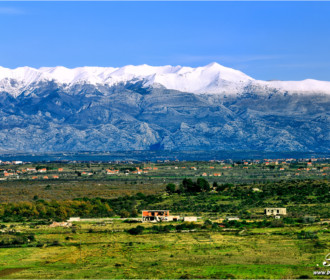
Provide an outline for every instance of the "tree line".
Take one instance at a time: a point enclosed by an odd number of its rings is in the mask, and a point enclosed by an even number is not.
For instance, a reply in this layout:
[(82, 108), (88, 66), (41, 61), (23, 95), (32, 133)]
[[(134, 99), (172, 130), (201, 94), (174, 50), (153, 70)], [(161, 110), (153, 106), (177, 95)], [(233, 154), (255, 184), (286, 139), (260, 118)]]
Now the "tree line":
[[(143, 209), (165, 208), (174, 212), (190, 212), (201, 213), (205, 212), (222, 213), (231, 213), (248, 217), (250, 208), (273, 207), (288, 207), (289, 213), (296, 213), (297, 218), (303, 212), (322, 217), (329, 217), (328, 204), (330, 200), (330, 184), (328, 180), (298, 180), (274, 182), (248, 185), (244, 184), (219, 184), (215, 182), (211, 185), (205, 178), (198, 178), (195, 182), (185, 177), (179, 185), (169, 184), (163, 189), (170, 195), (146, 195), (142, 193), (110, 199), (100, 198), (81, 198), (60, 201), (56, 200), (46, 201), (39, 198), (32, 202), (0, 203), (0, 221), (20, 221), (38, 219), (64, 220), (73, 216), (85, 218), (118, 216), (122, 218), (139, 216)], [(172, 195), (179, 195), (179, 200), (172, 201)], [(224, 200), (231, 203), (218, 203)], [(266, 201), (275, 201), (271, 203)]]

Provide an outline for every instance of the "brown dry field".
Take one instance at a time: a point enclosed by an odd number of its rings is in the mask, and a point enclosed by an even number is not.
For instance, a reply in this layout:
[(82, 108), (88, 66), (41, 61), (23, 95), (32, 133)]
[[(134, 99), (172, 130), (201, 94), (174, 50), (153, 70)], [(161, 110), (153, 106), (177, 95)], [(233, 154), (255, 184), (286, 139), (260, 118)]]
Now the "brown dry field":
[(156, 194), (161, 192), (165, 189), (165, 185), (162, 183), (151, 183), (138, 181), (126, 182), (96, 181), (49, 181), (45, 182), (41, 181), (9, 181), (0, 183), (0, 203), (23, 201), (32, 201), (34, 196), (37, 195), (40, 199), (49, 200), (68, 200), (76, 198), (86, 197), (91, 198), (95, 197), (110, 198), (127, 195), (133, 195), (139, 192), (146, 194)]

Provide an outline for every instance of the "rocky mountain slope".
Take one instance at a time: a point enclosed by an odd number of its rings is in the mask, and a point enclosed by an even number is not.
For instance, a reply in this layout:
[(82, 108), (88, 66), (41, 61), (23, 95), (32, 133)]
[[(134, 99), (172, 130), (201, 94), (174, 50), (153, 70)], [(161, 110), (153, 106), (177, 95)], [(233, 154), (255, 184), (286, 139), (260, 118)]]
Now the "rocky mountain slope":
[(175, 66), (154, 67), (145, 65), (116, 68), (86, 67), (71, 69), (61, 67), (36, 69), (25, 67), (14, 69), (0, 68), (0, 150), (5, 151), (49, 152), (54, 151), (83, 151), (158, 150), (254, 150), (277, 151), (330, 151), (330, 82), (311, 80), (296, 82), (272, 81), (268, 82), (255, 80), (241, 72), (214, 63), (203, 67), (194, 68)]

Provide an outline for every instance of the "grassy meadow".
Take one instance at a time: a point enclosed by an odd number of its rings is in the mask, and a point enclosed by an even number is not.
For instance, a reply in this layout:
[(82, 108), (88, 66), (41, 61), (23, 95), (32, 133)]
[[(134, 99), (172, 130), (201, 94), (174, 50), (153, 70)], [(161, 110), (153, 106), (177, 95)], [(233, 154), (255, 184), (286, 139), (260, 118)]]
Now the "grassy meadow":
[[(309, 162), (244, 162), (231, 164), (222, 162), (184, 162), (133, 164), (78, 163), (74, 164), (50, 163), (1, 166), (0, 177), (0, 279), (8, 279), (193, 279), (328, 279), (330, 275), (314, 275), (315, 271), (328, 271), (322, 264), (330, 249), (330, 185), (329, 181), (330, 163), (324, 160)], [(137, 220), (145, 209), (168, 209), (171, 215), (200, 217), (195, 224), (175, 222), (157, 224), (149, 223), (138, 223)], [(277, 219), (265, 216), (264, 211), (268, 207), (285, 207), (289, 215)], [(75, 222), (69, 227), (50, 227), (50, 223), (63, 221), (76, 216), (95, 220)], [(238, 217), (239, 221), (226, 221), (226, 217)], [(141, 225), (145, 228), (139, 232), (133, 232)], [(39, 169), (46, 169), (40, 174)]]
[[(269, 228), (258, 228), (240, 231), (223, 229), (219, 231), (205, 230), (162, 233), (158, 234), (150, 231), (137, 235), (132, 235), (122, 230), (137, 226), (134, 224), (128, 224), (121, 221), (116, 221), (110, 224), (90, 223), (77, 223), (74, 230), (70, 228), (51, 228), (45, 225), (32, 228), (27, 224), (15, 224), (15, 229), (23, 233), (35, 233), (35, 240), (29, 244), (0, 249), (0, 277), (8, 279), (54, 278), (63, 279), (75, 279), (90, 278), (97, 279), (114, 278), (118, 279), (127, 278), (161, 278), (165, 279), (206, 278), (218, 279), (228, 278), (249, 279), (253, 278), (266, 279), (280, 279), (315, 278), (326, 279), (326, 276), (313, 277), (313, 271), (322, 269), (322, 263), (328, 251), (330, 238), (330, 232), (326, 225), (319, 225), (299, 227)], [(303, 231), (317, 232), (318, 240), (297, 238), (297, 232)], [(142, 224), (148, 228), (152, 224)]]

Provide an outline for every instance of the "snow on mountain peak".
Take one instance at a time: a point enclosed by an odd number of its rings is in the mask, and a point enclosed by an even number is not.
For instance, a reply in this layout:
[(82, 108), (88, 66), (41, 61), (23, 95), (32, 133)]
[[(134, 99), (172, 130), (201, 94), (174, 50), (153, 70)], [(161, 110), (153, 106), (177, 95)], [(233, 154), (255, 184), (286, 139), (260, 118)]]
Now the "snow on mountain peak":
[(330, 94), (330, 82), (326, 81), (322, 81), (310, 79), (304, 79), (306, 80), (298, 81), (274, 81), (264, 82), (262, 83), (267, 83), (269, 87), (275, 88), (279, 90), (284, 91), (295, 93), (307, 93), (311, 94), (316, 93), (323, 93)]
[(296, 82), (272, 81), (267, 82), (263, 81), (258, 81), (237, 70), (223, 66), (214, 62), (205, 66), (196, 68), (179, 66), (150, 66), (145, 64), (136, 66), (130, 65), (118, 68), (110, 67), (81, 67), (70, 69), (62, 66), (52, 67), (44, 67), (37, 69), (29, 67), (20, 67), (15, 69), (11, 69), (0, 67), (0, 91), (5, 91), (15, 96), (19, 95), (23, 90), (28, 90), (33, 91), (34, 86), (40, 82), (54, 81), (59, 84), (70, 86), (81, 83), (97, 85), (106, 85), (111, 86), (123, 82), (130, 82), (142, 81), (145, 87), (161, 85), (168, 89), (194, 93), (199, 94), (238, 94), (244, 92), (245, 88), (251, 85), (263, 88), (274, 88), (281, 91), (330, 93), (330, 82), (325, 82), (313, 80), (307, 80)]
[(169, 89), (190, 92), (199, 94), (204, 93), (234, 93), (241, 92), (244, 86), (249, 82), (253, 80), (252, 78), (239, 71), (222, 66), (216, 63), (212, 63), (203, 67), (192, 68), (190, 67), (177, 67), (172, 69), (175, 71), (168, 73), (155, 73), (154, 77), (146, 83), (147, 86), (155, 84), (160, 84)]

